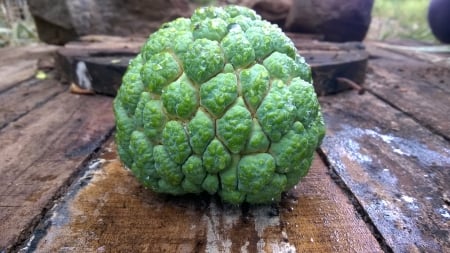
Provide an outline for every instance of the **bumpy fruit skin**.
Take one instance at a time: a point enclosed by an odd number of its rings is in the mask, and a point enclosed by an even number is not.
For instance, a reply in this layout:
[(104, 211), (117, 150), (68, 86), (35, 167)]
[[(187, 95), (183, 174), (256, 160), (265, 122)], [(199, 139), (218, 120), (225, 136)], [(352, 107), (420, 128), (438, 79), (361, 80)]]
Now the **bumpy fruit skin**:
[(205, 192), (219, 195), (223, 201), (234, 204), (247, 203), (266, 203), (280, 201), (281, 193), (293, 187), (308, 171), (312, 161), (314, 151), (326, 133), (318, 101), (312, 85), (311, 69), (298, 53), (294, 45), (278, 27), (262, 20), (254, 11), (243, 7), (229, 6), (224, 8), (209, 7), (197, 9), (191, 19), (181, 18), (163, 25), (158, 31), (151, 35), (138, 56), (131, 61), (114, 102), (114, 109), (116, 120), (116, 140), (120, 158), (142, 184), (156, 192), (176, 195)]

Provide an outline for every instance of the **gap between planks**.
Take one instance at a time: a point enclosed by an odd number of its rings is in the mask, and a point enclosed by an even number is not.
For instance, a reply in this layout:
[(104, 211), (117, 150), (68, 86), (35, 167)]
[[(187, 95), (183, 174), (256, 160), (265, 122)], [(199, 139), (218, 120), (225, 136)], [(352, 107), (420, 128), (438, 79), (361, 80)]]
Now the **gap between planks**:
[(388, 246), (395, 252), (413, 252), (417, 251), (434, 252), (444, 252), (450, 250), (450, 241), (444, 231), (449, 231), (449, 212), (445, 200), (449, 195), (450, 146), (448, 142), (418, 124), (415, 120), (369, 93), (358, 95), (354, 92), (346, 92), (335, 96), (321, 98), (321, 103), (327, 129), (327, 134), (320, 148), (328, 160), (332, 168), (356, 198), (381, 234)]
[(100, 96), (82, 96), (65, 93), (61, 93), (17, 120), (10, 123), (0, 131), (0, 161), (1, 165), (0, 172), (2, 176), (0, 180), (0, 206), (19, 206), (15, 208), (0, 207), (0, 230), (2, 234), (0, 238), (0, 250), (9, 250), (26, 238), (55, 198), (62, 193), (64, 188), (80, 170), (86, 161), (111, 133), (114, 127), (114, 122), (112, 110), (112, 99)]
[(33, 78), (20, 83), (3, 92), (0, 93), (0, 130), (9, 124), (19, 119), (52, 99), (59, 94), (67, 90), (67, 86), (63, 86), (53, 79), (39, 80)]
[(377, 56), (369, 61), (369, 70), (367, 76), (365, 88), (373, 94), (386, 103), (408, 115), (422, 125), (449, 141), (450, 141), (450, 120), (448, 116), (450, 109), (450, 70), (449, 68), (423, 61), (393, 52), (374, 47), (370, 42), (368, 49), (372, 56)]

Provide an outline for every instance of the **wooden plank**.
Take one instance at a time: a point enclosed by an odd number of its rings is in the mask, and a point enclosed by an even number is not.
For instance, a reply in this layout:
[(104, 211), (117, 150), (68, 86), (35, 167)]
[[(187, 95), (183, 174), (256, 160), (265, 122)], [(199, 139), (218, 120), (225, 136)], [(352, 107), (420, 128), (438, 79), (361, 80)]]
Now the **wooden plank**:
[(155, 194), (143, 188), (129, 172), (123, 168), (117, 158), (116, 146), (112, 143), (106, 147), (99, 160), (100, 165), (98, 169), (92, 168), (71, 188), (60, 204), (48, 214), (48, 220), (42, 224), (50, 224), (45, 229), (37, 232), (24, 249), (40, 252), (60, 252), (66, 250), (74, 252), (263, 252), (328, 252), (335, 250), (342, 252), (382, 252), (376, 240), (342, 191), (331, 179), (323, 162), (316, 156), (310, 173), (293, 191), (289, 192), (280, 205), (236, 206), (222, 205), (219, 200), (208, 195), (176, 197)]
[[(374, 64), (380, 65), (381, 61), (373, 61), (376, 60), (388, 61), (387, 63), (392, 70), (397, 73), (405, 72), (410, 79), (416, 79), (421, 80), (426, 79), (426, 82), (430, 85), (435, 86), (447, 92), (450, 92), (450, 82), (445, 78), (449, 70), (448, 66), (439, 63), (421, 60), (415, 58), (407, 55), (405, 55), (400, 52), (389, 50), (379, 47), (375, 43), (368, 42), (366, 47), (371, 57), (371, 65)], [(450, 65), (450, 58), (449, 57), (443, 59), (448, 60)], [(443, 58), (441, 55), (437, 57)]]
[(39, 220), (55, 198), (71, 182), (73, 175), (77, 174), (85, 161), (102, 143), (111, 132), (114, 125), (111, 98), (90, 96), (82, 96), (66, 93), (62, 93), (18, 120), (11, 123), (0, 131), (0, 175), (0, 232), (0, 251), (4, 250), (8, 251), (18, 242), (26, 238), (33, 227)]
[(398, 62), (383, 58), (370, 60), (370, 70), (367, 82), (367, 88), (375, 94), (414, 118), (426, 127), (450, 140), (450, 120), (449, 116), (450, 108), (450, 69), (434, 65), (424, 61), (418, 61), (411, 59), (405, 59), (400, 65)]
[(3, 78), (0, 79), (0, 93), (12, 87), (17, 84), (30, 78), (35, 74), (38, 67), (38, 61), (42, 59), (52, 58), (58, 47), (44, 44), (37, 44), (18, 47), (8, 47), (0, 49), (0, 61), (2, 64), (0, 67), (0, 74)]
[(377, 42), (373, 41), (368, 44), (376, 47), (385, 49), (391, 52), (393, 52), (417, 59), (417, 60), (429, 62), (434, 64), (438, 66), (442, 66), (447, 68), (450, 67), (450, 62), (449, 58), (450, 54), (450, 46), (446, 45), (424, 45), (419, 43), (415, 43), (412, 45), (396, 45), (389, 43)]
[(36, 79), (30, 79), (29, 81), (23, 82), (0, 94), (0, 130), (9, 123), (16, 120), (65, 90), (68, 88), (51, 79), (41, 81)]
[(297, 247), (297, 252), (382, 252), (382, 250), (375, 240), (373, 236), (368, 236), (369, 231), (362, 218), (356, 211), (350, 200), (330, 177), (329, 172), (321, 160), (317, 159), (313, 163), (311, 171), (305, 179), (297, 187), (290, 191), (288, 197), (283, 204), (281, 219), (285, 226), (286, 231), (289, 236), (289, 242)]
[(139, 52), (140, 48), (145, 42), (147, 39), (144, 37), (122, 37), (118, 36), (98, 35), (88, 35), (81, 37), (78, 41), (67, 43), (64, 48), (79, 49), (92, 55), (101, 54), (107, 52), (119, 52), (123, 53), (136, 54)]
[(0, 76), (3, 76), (0, 80), (0, 93), (23, 81), (28, 79), (35, 75), (37, 68), (37, 62), (41, 59), (52, 57), (58, 47), (44, 44), (34, 44), (32, 45), (17, 47), (6, 47), (0, 49)]
[(348, 92), (320, 99), (327, 127), (327, 134), (321, 147), (322, 152), (326, 155), (331, 166), (354, 195), (381, 234), (388, 246), (395, 252), (450, 252), (450, 212), (449, 207), (450, 185), (450, 146), (449, 142), (431, 132), (403, 113), (391, 107), (371, 94), (359, 95), (354, 92)]
[(37, 59), (48, 56), (54, 54), (58, 47), (58, 46), (39, 43), (37, 44), (31, 44), (23, 46), (11, 46), (0, 48), (0, 62), (3, 64), (7, 64), (13, 61), (28, 59)]
[(16, 61), (11, 64), (0, 66), (0, 74), (3, 78), (0, 79), (0, 92), (7, 90), (15, 85), (32, 77), (36, 73), (37, 67), (37, 61), (33, 59), (31, 60), (24, 60)]

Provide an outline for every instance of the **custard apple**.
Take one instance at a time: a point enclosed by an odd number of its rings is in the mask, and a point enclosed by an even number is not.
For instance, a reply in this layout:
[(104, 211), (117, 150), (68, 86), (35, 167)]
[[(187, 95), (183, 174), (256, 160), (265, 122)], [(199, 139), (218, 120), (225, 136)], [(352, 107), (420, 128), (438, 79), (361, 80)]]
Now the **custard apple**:
[(149, 37), (139, 53), (130, 63), (114, 103), (116, 126), (115, 137), (120, 158), (142, 184), (156, 192), (177, 195), (206, 192), (219, 195), (223, 201), (231, 204), (250, 203), (267, 203), (279, 201), (282, 193), (295, 186), (308, 171), (316, 148), (326, 133), (318, 101), (313, 87), (310, 67), (298, 53), (293, 43), (277, 26), (265, 21), (251, 9), (237, 6), (222, 7), (204, 7), (196, 10), (191, 19), (181, 18), (165, 24)]

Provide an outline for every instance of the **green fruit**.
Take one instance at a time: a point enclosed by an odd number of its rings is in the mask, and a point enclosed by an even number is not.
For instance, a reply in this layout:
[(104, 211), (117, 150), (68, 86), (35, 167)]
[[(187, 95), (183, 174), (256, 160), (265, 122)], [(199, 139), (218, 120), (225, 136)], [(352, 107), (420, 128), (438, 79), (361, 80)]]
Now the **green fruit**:
[(219, 195), (225, 203), (239, 204), (244, 202), (255, 203), (267, 203), (280, 200), (282, 192), (289, 190), (308, 172), (314, 152), (324, 136), (325, 129), (319, 105), (312, 83), (310, 68), (298, 53), (294, 45), (278, 27), (262, 20), (255, 12), (244, 7), (228, 6), (224, 8), (208, 7), (197, 9), (191, 19), (181, 18), (163, 25), (158, 31), (151, 35), (138, 56), (131, 61), (114, 103), (116, 122), (116, 140), (120, 157), (141, 183), (156, 192), (179, 195), (189, 193), (206, 192)]

